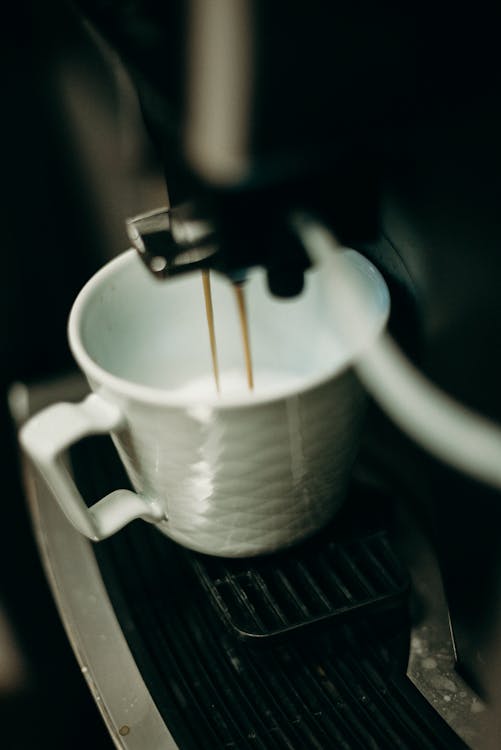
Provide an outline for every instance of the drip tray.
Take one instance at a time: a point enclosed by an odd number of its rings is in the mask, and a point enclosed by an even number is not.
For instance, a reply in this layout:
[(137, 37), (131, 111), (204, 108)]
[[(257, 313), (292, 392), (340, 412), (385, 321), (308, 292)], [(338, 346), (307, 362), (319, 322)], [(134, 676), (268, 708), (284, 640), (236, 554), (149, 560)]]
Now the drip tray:
[[(344, 512), (329, 529), (305, 544), (284, 554), (257, 559), (223, 561), (183, 550), (150, 525), (137, 521), (94, 548), (100, 571), (124, 635), (153, 700), (180, 750), (338, 750), (465, 750), (464, 744), (406, 678), (410, 633), (407, 602), (407, 576), (391, 549), (388, 531), (392, 504), (374, 491), (354, 486)], [(111, 444), (95, 438), (83, 442), (72, 454), (76, 481), (89, 501), (126, 482)]]
[(338, 625), (402, 605), (409, 589), (409, 578), (392, 551), (387, 532), (381, 531), (344, 541), (334, 541), (328, 531), (290, 552), (263, 559), (239, 561), (225, 560), (199, 555), (190, 556), (191, 564), (196, 575), (213, 604), (217, 613), (230, 629), (241, 638), (256, 641), (293, 635), (302, 632), (307, 626)]

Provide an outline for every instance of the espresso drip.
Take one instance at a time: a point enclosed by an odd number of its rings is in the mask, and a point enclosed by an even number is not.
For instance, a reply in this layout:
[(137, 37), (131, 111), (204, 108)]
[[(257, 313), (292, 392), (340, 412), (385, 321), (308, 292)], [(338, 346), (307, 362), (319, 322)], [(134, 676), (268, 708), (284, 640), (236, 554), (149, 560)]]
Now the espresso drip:
[[(233, 284), (235, 292), (241, 332), (243, 347), (247, 381), (249, 390), (253, 390), (254, 386), (253, 373), (248, 322), (245, 301), (243, 282), (237, 282)], [(202, 277), (206, 314), (209, 336), (212, 361), (213, 374), (217, 392), (220, 393), (220, 383), (216, 341), (212, 298), (210, 276), (209, 270), (202, 270)]]
[(244, 286), (242, 282), (236, 282), (234, 286), (240, 322), (242, 338), (247, 379), (249, 389), (253, 390), (254, 386), (253, 375), (253, 370), (250, 345), (250, 341), (244, 291)]
[(218, 366), (217, 351), (215, 333), (213, 308), (212, 299), (210, 279), (210, 274), (209, 270), (202, 270), (202, 276), (205, 304), (207, 321), (209, 334), (213, 371), (216, 388), (217, 392), (220, 392), (219, 370)]

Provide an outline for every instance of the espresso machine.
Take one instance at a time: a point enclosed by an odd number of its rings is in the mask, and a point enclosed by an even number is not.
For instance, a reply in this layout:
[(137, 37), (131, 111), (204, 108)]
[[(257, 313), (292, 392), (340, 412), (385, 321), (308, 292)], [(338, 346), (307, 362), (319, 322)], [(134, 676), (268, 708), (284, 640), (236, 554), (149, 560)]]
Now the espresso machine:
[[(34, 60), (49, 39), (51, 56), (43, 78), (56, 133), (65, 137), (48, 151), (60, 156), (75, 197), (45, 243), (45, 289), (65, 289), (49, 319), (60, 333), (46, 336), (50, 365), (37, 347), (8, 373), (10, 410), (17, 425), (54, 398), (77, 399), (87, 387), (72, 370), (61, 330), (72, 296), (94, 269), (132, 242), (149, 269), (168, 285), (170, 276), (204, 268), (240, 281), (251, 266), (265, 267), (270, 291), (281, 298), (300, 294), (311, 257), (291, 218), (306, 215), (328, 228), (337, 241), (366, 255), (383, 274), (391, 292), (390, 334), (412, 364), (445, 393), (492, 424), (501, 420), (499, 329), (501, 325), (498, 195), (501, 184), (499, 68), (495, 50), (501, 12), (442, 12), (366, 3), (354, 6), (233, 0), (122, 3), (81, 0), (42, 12), (33, 8)], [(103, 721), (103, 741), (121, 748), (444, 748), (496, 748), (501, 740), (497, 725), (501, 661), (498, 522), (501, 518), (499, 489), (423, 449), (373, 400), (348, 500), (339, 518), (312, 543), (263, 560), (217, 561), (181, 550), (140, 522), (94, 547), (70, 529), (40, 476), (25, 462), (20, 468), (40, 554), (65, 631)], [(88, 501), (126, 480), (108, 442), (100, 438), (86, 440), (70, 457), (75, 478)], [(75, 273), (68, 271), (67, 236), (75, 238)], [(120, 134), (129, 147), (110, 160)], [(126, 160), (135, 167), (120, 180)], [(54, 196), (65, 193), (55, 178)]]

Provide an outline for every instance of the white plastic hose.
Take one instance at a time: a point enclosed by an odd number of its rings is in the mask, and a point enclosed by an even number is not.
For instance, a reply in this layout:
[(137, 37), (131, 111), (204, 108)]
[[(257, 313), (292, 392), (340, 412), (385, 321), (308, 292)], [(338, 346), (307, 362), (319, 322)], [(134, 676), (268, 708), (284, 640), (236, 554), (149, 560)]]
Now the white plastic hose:
[(333, 291), (341, 335), (349, 341), (358, 340), (360, 354), (355, 363), (357, 373), (367, 390), (392, 420), (413, 439), (436, 457), (474, 478), (501, 489), (501, 427), (459, 403), (426, 378), (406, 357), (390, 336), (385, 333), (368, 346), (367, 335), (371, 320), (367, 304), (359, 283), (340, 253), (337, 241), (322, 224), (310, 217), (304, 215), (294, 219), (294, 225), (306, 248), (314, 255), (316, 248), (331, 249), (338, 267)]

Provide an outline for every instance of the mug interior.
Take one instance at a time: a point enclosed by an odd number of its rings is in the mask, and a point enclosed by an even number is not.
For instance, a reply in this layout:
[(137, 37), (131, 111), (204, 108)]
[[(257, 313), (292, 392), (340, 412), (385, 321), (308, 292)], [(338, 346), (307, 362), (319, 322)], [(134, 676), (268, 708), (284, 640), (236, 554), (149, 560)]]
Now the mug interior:
[[(132, 249), (112, 261), (90, 280), (77, 298), (70, 317), (70, 342), (75, 356), (83, 370), (94, 378), (105, 379), (109, 375), (132, 384), (175, 395), (193, 380), (212, 376), (212, 364), (201, 274), (195, 273), (162, 281), (152, 278)], [(329, 377), (346, 367), (355, 353), (339, 334), (335, 311), (331, 303), (333, 270), (328, 255), (318, 258), (306, 274), (304, 291), (299, 297), (285, 300), (273, 297), (268, 291), (265, 272), (260, 269), (252, 269), (244, 286), (255, 380), (255, 395), (269, 395), (288, 384), (301, 389)], [(245, 374), (241, 333), (234, 290), (227, 278), (211, 272), (212, 293), (218, 357), (223, 387), (225, 373), (238, 372)], [(359, 278), (370, 313), (372, 329), (367, 335), (376, 336), (384, 326), (389, 313), (389, 294), (384, 280), (372, 264), (355, 251), (345, 250), (345, 257)]]

